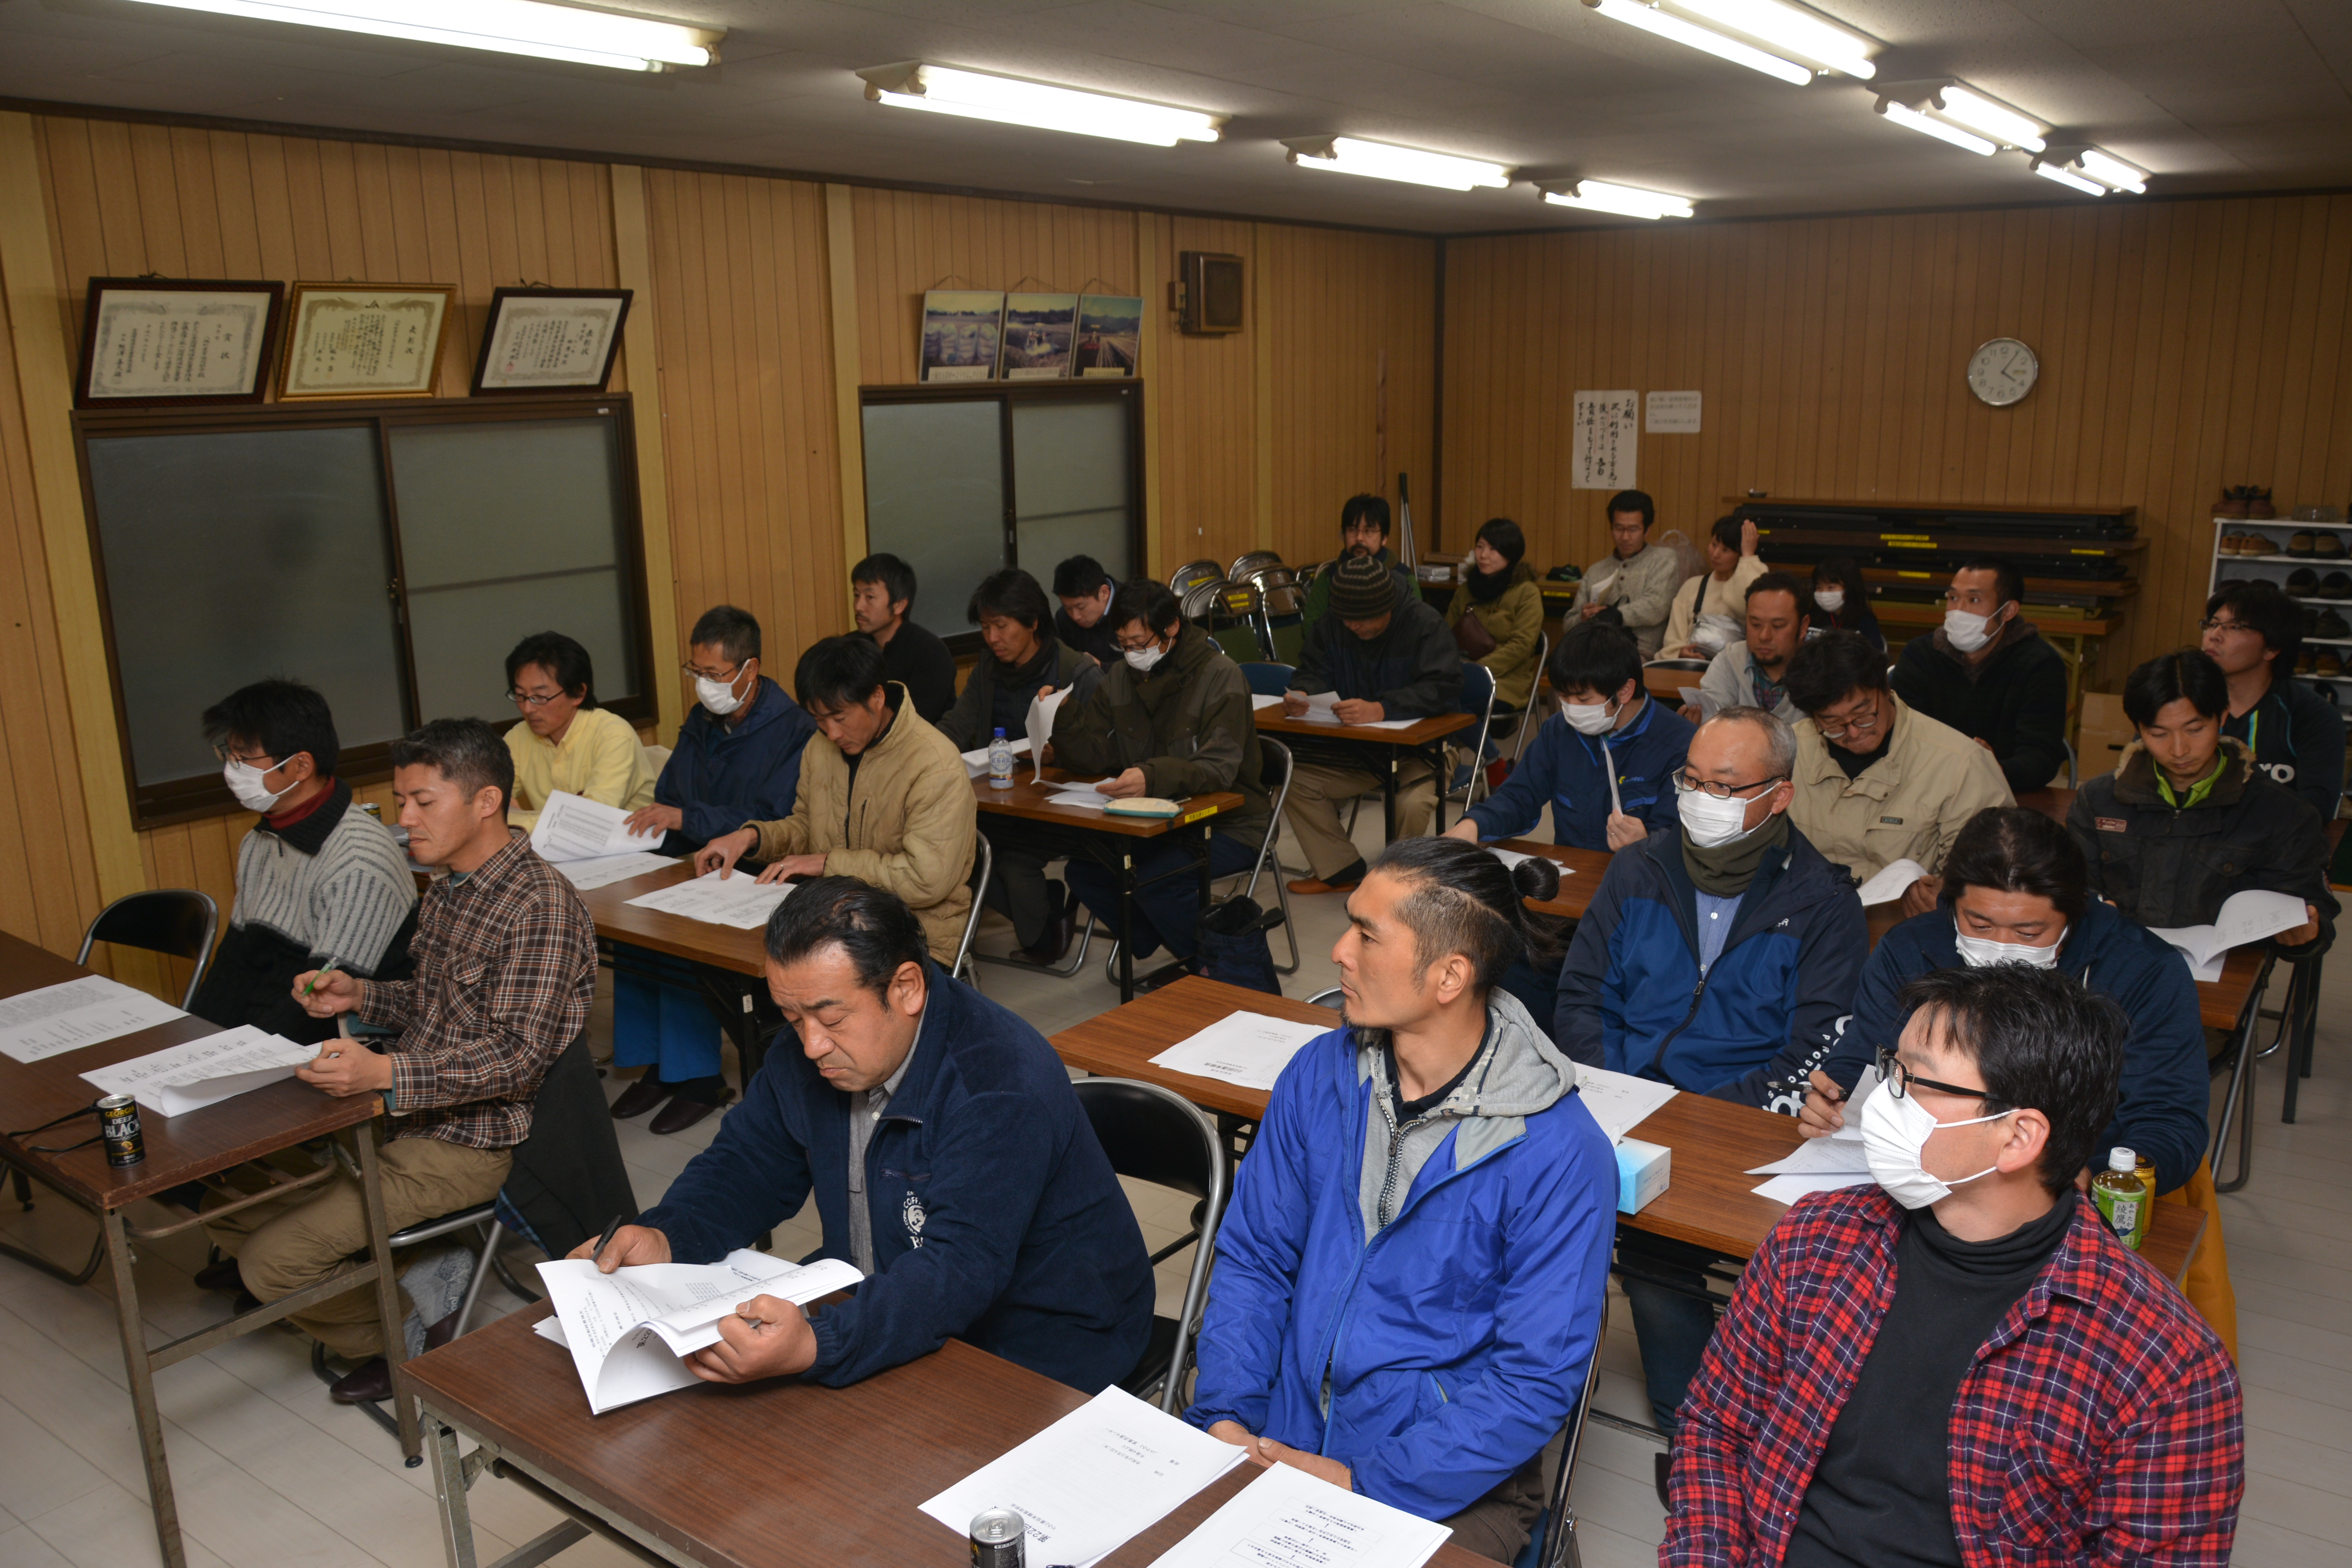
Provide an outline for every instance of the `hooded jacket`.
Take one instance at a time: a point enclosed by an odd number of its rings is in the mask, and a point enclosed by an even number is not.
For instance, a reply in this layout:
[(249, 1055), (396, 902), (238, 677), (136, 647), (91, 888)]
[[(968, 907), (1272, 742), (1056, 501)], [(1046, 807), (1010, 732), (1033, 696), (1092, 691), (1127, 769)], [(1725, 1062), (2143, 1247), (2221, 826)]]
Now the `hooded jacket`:
[(672, 851), (687, 850), (733, 831), (746, 819), (777, 819), (790, 816), (797, 795), (803, 751), (817, 730), (804, 710), (773, 680), (763, 675), (757, 681), (757, 699), (732, 729), (698, 702), (681, 724), (675, 746), (655, 785), (654, 801), (680, 810), (683, 836), (693, 843), (666, 845)]
[[(928, 1000), (904, 1077), (872, 1131), (865, 1163), (875, 1269), (847, 1302), (812, 1312), (818, 1353), (805, 1378), (841, 1387), (937, 1350), (950, 1336), (1090, 1393), (1128, 1376), (1150, 1334), (1154, 1280), (1133, 1212), (1053, 1049), (1026, 1021), (928, 965)], [(789, 1028), (709, 1147), (692, 1161), (637, 1223), (663, 1231), (678, 1262), (713, 1262), (790, 1217), (814, 1194), (824, 1242), (809, 1258), (850, 1259), (847, 1173), (849, 1095), (824, 1081)]]
[(1607, 851), (1607, 821), (1612, 808), (1609, 775), (1613, 767), (1623, 813), (1642, 820), (1652, 832), (1678, 826), (1679, 817), (1671, 778), (1684, 764), (1695, 731), (1692, 723), (1654, 699), (1645, 699), (1643, 712), (1628, 726), (1605, 737), (1584, 736), (1556, 712), (1543, 721), (1501, 788), (1468, 809), (1482, 839), (1524, 837), (1538, 826), (1544, 804), (1551, 805), (1555, 843), (1595, 850)]
[[(2097, 1147), (2126, 1146), (2156, 1163), (2159, 1193), (2182, 1186), (2204, 1156), (2208, 1132), (2209, 1078), (2204, 1037), (2193, 983), (2178, 952), (2095, 898), (2063, 936), (2056, 968), (2092, 993), (2112, 998), (2128, 1016), (2120, 1104)], [(1851, 1090), (1881, 1047), (1894, 1048), (1910, 1015), (1896, 1002), (1902, 984), (1923, 974), (1963, 966), (1955, 941), (1955, 916), (1949, 904), (1896, 924), (1880, 942), (1864, 968), (1851, 1023), (1822, 1068), (1843, 1089)]]
[(1475, 615), (1496, 643), (1494, 650), (1476, 660), (1494, 675), (1496, 684), (1496, 701), (1498, 709), (1521, 710), (1528, 702), (1537, 682), (1536, 656), (1545, 617), (1544, 605), (1534, 568), (1523, 560), (1507, 568), (1505, 585), (1493, 601), (1476, 602), (1466, 583), (1456, 587), (1443, 617), (1450, 635), (1467, 615)]
[(1969, 737), (1988, 742), (2013, 793), (2046, 787), (2063, 763), (2068, 679), (2063, 659), (2030, 622), (2013, 618), (2001, 630), (2000, 647), (1983, 666), (1974, 666), (1951, 647), (1943, 629), (1906, 641), (1891, 679), (1895, 691), (1908, 704)]
[(1076, 773), (1115, 774), (1133, 766), (1143, 770), (1146, 795), (1171, 799), (1232, 789), (1244, 797), (1241, 810), (1217, 817), (1216, 831), (1255, 849), (1263, 843), (1272, 805), (1264, 785), (1262, 755), (1247, 679), (1203, 630), (1185, 623), (1173, 646), (1149, 674), (1138, 672), (1118, 657), (1086, 700), (1067, 702), (1058, 710), (1052, 740), (1056, 762)]
[(1057, 638), (1048, 637), (1046, 648), (1015, 683), (1006, 681), (1006, 669), (992, 657), (982, 657), (973, 668), (957, 701), (937, 726), (959, 752), (989, 745), (994, 728), (1003, 728), (1011, 740), (1024, 737), (1028, 708), (1044, 687), (1073, 691), (1072, 700), (1083, 700), (1103, 672), (1094, 660)]
[(1577, 1094), (1574, 1067), (1553, 1049), (1514, 998), (1500, 990), (1488, 994), (1486, 1037), (1466, 1073), (1442, 1104), (1399, 1129), (1394, 1126), (1383, 1035), (1343, 1026), (1306, 1044), (1280, 1075), (1217, 1237), (1217, 1267), (1199, 1347), (1200, 1378), (1186, 1420), (1203, 1429), (1221, 1420), (1349, 1465), (1356, 1490), (1431, 1521), (1467, 1508), (1544, 1448), (1580, 1394), (1600, 1324), (1615, 1213), (1615, 1163), (1609, 1142)]
[(2191, 807), (2168, 805), (2158, 792), (2156, 764), (2137, 740), (2125, 746), (2115, 773), (2088, 781), (2078, 791), (2069, 811), (2067, 828), (2085, 854), (2091, 890), (2144, 926), (2165, 929), (2211, 922), (2231, 893), (2251, 889), (2278, 891), (2302, 899), (2319, 911), (2320, 936), (2300, 946), (2274, 944), (2281, 955), (2302, 959), (2323, 953), (2331, 942), (2337, 903), (2327, 884), (2328, 849), (2322, 823), (2294, 794), (2255, 770), (2241, 742), (2224, 737), (2221, 745), (2230, 762), (2206, 797)]
[(1679, 827), (1659, 830), (1614, 855), (1562, 965), (1554, 1039), (1575, 1060), (1793, 1115), (1801, 1103), (1810, 1073), (1826, 1058), (1846, 1024), (1869, 945), (1864, 910), (1848, 874), (1824, 858), (1792, 826), (1785, 843), (1768, 851), (1737, 909), (1733, 928), (1710, 971), (1699, 969), (1695, 889), (1683, 864)]
[(2313, 807), (2323, 826), (2336, 817), (2344, 790), (2346, 726), (2342, 711), (2307, 682), (2281, 673), (2274, 676), (2262, 699), (2248, 712), (2227, 721), (2224, 733), (2246, 742), (2256, 766), (2276, 783), (2290, 789)]

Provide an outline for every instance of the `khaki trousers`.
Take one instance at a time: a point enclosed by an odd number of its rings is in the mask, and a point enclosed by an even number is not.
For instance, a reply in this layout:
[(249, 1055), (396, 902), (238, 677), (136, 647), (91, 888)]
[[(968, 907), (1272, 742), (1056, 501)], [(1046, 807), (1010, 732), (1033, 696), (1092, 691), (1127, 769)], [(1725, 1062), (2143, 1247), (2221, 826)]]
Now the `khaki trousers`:
[[(205, 1226), (213, 1243), (236, 1258), (245, 1285), (266, 1303), (354, 1267), (350, 1255), (367, 1251), (369, 1241), (362, 1191), (347, 1171), (312, 1196), (253, 1206)], [(428, 1137), (395, 1138), (382, 1149), (379, 1164), (389, 1229), (393, 1232), (487, 1202), (496, 1194), (512, 1167), (512, 1150), (480, 1150)], [(287, 1320), (348, 1360), (362, 1361), (383, 1352), (374, 1288), (362, 1285)], [(404, 1291), (404, 1312), (415, 1310)]]
[[(1328, 881), (1362, 858), (1340, 819), (1339, 807), (1355, 795), (1381, 791), (1382, 780), (1371, 771), (1317, 762), (1301, 762), (1296, 765), (1284, 813), (1317, 879)], [(1427, 834), (1432, 825), (1436, 797), (1434, 773), (1426, 760), (1411, 756), (1401, 762), (1396, 834), (1402, 838)]]
[(1542, 1469), (1544, 1452), (1540, 1449), (1523, 1468), (1462, 1511), (1443, 1522), (1454, 1531), (1450, 1542), (1485, 1559), (1504, 1563), (1512, 1563), (1531, 1538), (1533, 1527), (1545, 1504)]

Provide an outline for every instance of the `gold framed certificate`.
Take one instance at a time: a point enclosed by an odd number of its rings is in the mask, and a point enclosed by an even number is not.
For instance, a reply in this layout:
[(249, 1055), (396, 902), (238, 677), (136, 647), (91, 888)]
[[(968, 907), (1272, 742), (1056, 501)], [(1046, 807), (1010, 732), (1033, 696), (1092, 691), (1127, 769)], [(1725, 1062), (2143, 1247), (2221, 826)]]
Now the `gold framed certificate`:
[(280, 401), (314, 398), (429, 396), (433, 393), (443, 335), (455, 291), (454, 286), (298, 283), (294, 284), (277, 393)]
[(285, 287), (280, 281), (91, 278), (88, 286), (81, 361), (74, 395), (78, 408), (259, 403), (273, 360)]
[(570, 390), (604, 391), (621, 342), (621, 331), (634, 292), (628, 289), (581, 289), (541, 288), (501, 288), (495, 290), (470, 389), (476, 395), (520, 394)]

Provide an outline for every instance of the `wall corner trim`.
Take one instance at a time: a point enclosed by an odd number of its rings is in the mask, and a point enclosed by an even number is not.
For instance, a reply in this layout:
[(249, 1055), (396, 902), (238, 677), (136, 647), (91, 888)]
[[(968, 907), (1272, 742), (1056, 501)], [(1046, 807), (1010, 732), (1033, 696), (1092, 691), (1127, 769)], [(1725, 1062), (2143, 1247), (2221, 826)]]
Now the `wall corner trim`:
[[(841, 517), (845, 563), (853, 566), (868, 553), (862, 449), (862, 419), (859, 395), (862, 359), (859, 328), (853, 188), (841, 183), (824, 184), (828, 287), (831, 309), (831, 344)], [(854, 591), (845, 575), (840, 590), (849, 596)]]
[(609, 171), (617, 276), (620, 285), (634, 291), (632, 308), (623, 335), (632, 405), (649, 626), (656, 666), (646, 677), (656, 700), (660, 736), (675, 735), (685, 721), (686, 709), (682, 678), (660, 675), (667, 651), (680, 647), (674, 551), (670, 521), (655, 281), (643, 168), (633, 164), (614, 164)]

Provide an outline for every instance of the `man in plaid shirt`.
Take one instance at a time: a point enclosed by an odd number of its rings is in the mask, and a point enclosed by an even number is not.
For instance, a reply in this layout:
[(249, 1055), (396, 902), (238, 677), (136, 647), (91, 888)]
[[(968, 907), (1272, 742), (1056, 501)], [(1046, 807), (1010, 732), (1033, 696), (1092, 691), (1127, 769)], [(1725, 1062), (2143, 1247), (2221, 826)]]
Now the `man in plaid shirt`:
[[(394, 787), (413, 859), (449, 873), (424, 897), (412, 951), (416, 978), (394, 984), (362, 980), (337, 970), (297, 975), (293, 991), (313, 1017), (352, 1014), (359, 1022), (398, 1032), (381, 1055), (348, 1040), (330, 1040), (298, 1076), (331, 1095), (380, 1094), (392, 1121), (381, 1167), (389, 1225), (394, 1230), (489, 1201), (507, 1179), (514, 1149), (530, 1132), (533, 1098), (554, 1059), (582, 1031), (594, 990), (596, 961), (593, 923), (572, 887), (506, 824), (514, 765), (501, 737), (486, 722), (438, 720), (393, 744)], [(207, 1226), (214, 1241), (235, 1258), (245, 1287), (264, 1301), (275, 1300), (335, 1273), (368, 1244), (360, 1185), (346, 1175), (305, 1202), (257, 1205)], [(288, 1320), (360, 1367), (335, 1385), (333, 1397), (345, 1404), (388, 1397), (391, 1388), (373, 1291), (356, 1288)]]
[(1860, 1119), (1875, 1185), (1801, 1199), (1754, 1257), (1711, 1342), (1681, 1414), (1670, 1482), (1672, 1510), (1659, 1562), (1673, 1568), (2048, 1568), (2120, 1564), (2219, 1568), (2229, 1561), (2243, 1480), (2240, 1387), (2231, 1363), (2210, 1329), (2168, 1280), (2116, 1239), (2075, 1184), (2116, 1104), (2126, 1020), (2117, 1007), (2054, 972), (2005, 964), (1934, 973), (1909, 983), (1901, 1003), (1914, 1013)]

